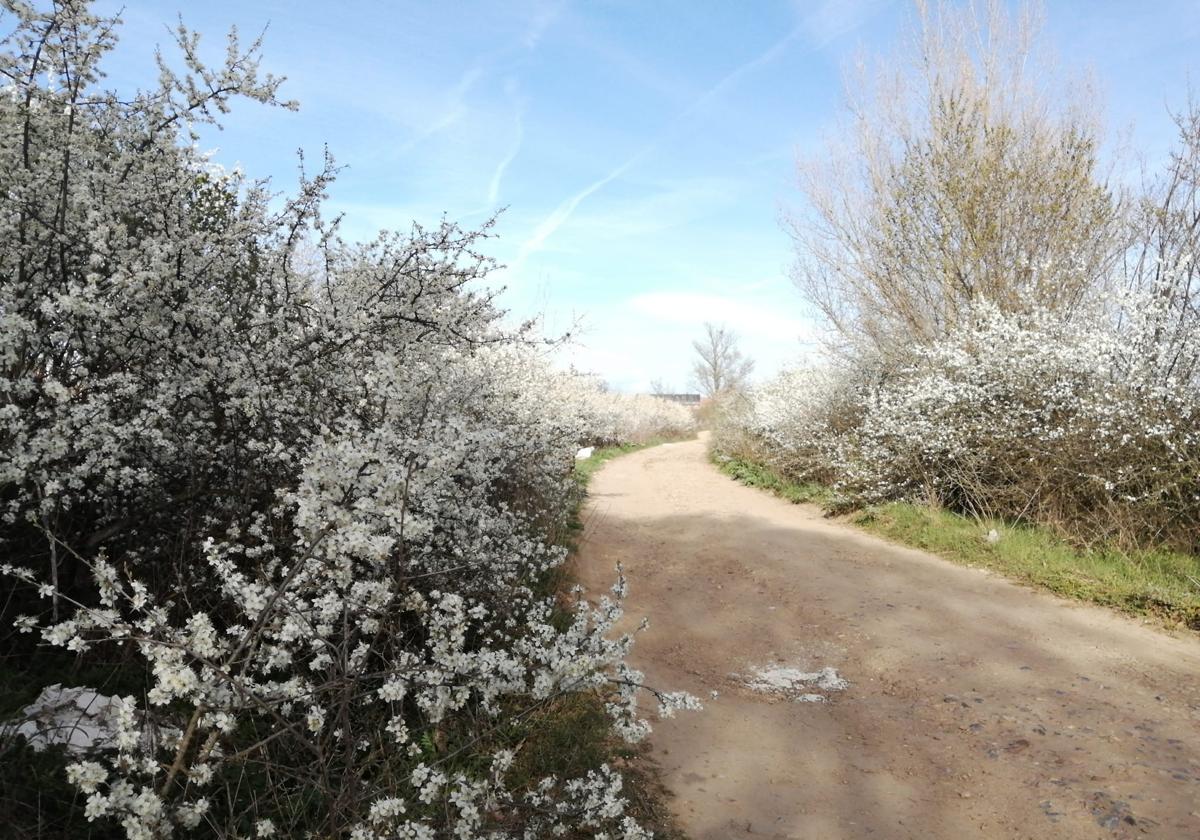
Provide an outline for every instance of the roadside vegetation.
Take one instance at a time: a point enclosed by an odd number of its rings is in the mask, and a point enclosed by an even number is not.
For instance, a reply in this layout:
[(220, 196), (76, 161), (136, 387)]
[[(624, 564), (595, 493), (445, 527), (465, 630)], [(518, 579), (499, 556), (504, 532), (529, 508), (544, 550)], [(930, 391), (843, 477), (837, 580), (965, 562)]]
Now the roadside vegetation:
[(153, 90), (106, 90), (103, 69), (120, 27), (76, 0), (0, 6), (0, 454), (0, 804), (5, 838), (299, 837), (347, 838), (647, 837), (625, 779), (630, 751), (649, 731), (646, 716), (697, 707), (693, 697), (645, 685), (626, 660), (633, 639), (615, 632), (626, 583), (587, 600), (557, 585), (579, 499), (574, 457), (580, 447), (637, 443), (692, 430), (691, 412), (666, 400), (610, 394), (597, 380), (553, 365), (553, 342), (507, 320), (488, 281), (490, 223), (469, 231), (449, 221), (347, 243), (321, 209), (337, 169), (332, 160), (305, 169), (295, 195), (220, 167), (198, 151), (193, 127), (222, 119), (239, 98), (282, 108), (281, 81), (259, 69), (260, 44), (242, 45), (232, 33), (222, 66), (209, 67), (199, 58), (198, 35), (179, 24), (176, 62), (163, 58)]
[(667, 443), (690, 439), (694, 438), (694, 433), (689, 435), (674, 434), (655, 437), (639, 442), (631, 442), (594, 448), (591, 454), (576, 461), (574, 474), (582, 492), (586, 492), (586, 488), (592, 476), (605, 464), (616, 457)]
[(1168, 160), (1136, 186), (1111, 179), (1114, 167), (1087, 83), (1061, 77), (1042, 48), (1037, 6), (917, 4), (917, 30), (899, 55), (865, 65), (848, 87), (844, 128), (825, 156), (800, 161), (806, 210), (788, 222), (796, 244), (795, 283), (829, 328), (824, 355), (749, 389), (722, 395), (714, 424), (714, 454), (727, 473), (794, 499), (817, 501), (833, 513), (850, 514), (876, 532), (1070, 595), (1195, 626), (1200, 584), (1200, 144), (1200, 106), (1189, 100), (1175, 114), (1178, 141)]
[(770, 492), (794, 504), (810, 503), (825, 506), (833, 499), (832, 495), (828, 488), (816, 483), (801, 483), (791, 479), (761, 463), (729, 455), (715, 455), (712, 459), (721, 471), (743, 484)]
[[(659, 840), (681, 840), (685, 838), (668, 806), (670, 794), (659, 780), (659, 772), (646, 743), (629, 744), (613, 736), (601, 699), (593, 695), (577, 695), (567, 699), (544, 721), (534, 725), (535, 737), (527, 747), (527, 754), (542, 767), (542, 771), (563, 775), (563, 764), (582, 770), (602, 763), (621, 768), (626, 784), (624, 790), (631, 814)], [(599, 469), (615, 458), (663, 444), (693, 438), (675, 432), (643, 441), (594, 448), (591, 454), (576, 461), (574, 475), (577, 486), (576, 502), (567, 543), (569, 550), (574, 554), (584, 527), (581, 515), (590, 481)], [(569, 562), (558, 570), (552, 589), (564, 595), (574, 583)]]
[[(961, 564), (997, 572), (1013, 580), (1044, 588), (1064, 597), (1109, 606), (1131, 615), (1156, 619), (1166, 625), (1200, 630), (1200, 558), (1168, 549), (1131, 549), (1110, 545), (1082, 546), (1043, 526), (967, 516), (929, 503), (897, 501), (856, 509), (841, 518), (865, 530), (901, 544), (925, 550)], [(797, 482), (764, 465), (732, 457), (715, 455), (713, 461), (723, 473), (748, 486), (762, 489), (795, 504), (815, 504), (827, 510), (836, 497), (826, 486)]]

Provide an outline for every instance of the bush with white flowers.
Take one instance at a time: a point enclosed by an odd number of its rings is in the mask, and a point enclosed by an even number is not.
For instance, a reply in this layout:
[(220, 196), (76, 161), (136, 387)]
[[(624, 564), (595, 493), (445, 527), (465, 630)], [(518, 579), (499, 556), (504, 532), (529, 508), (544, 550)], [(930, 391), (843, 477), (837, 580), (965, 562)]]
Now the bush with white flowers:
[(1009, 314), (986, 302), (977, 304), (971, 318), (940, 342), (914, 350), (910, 363), (885, 375), (826, 370), (792, 371), (759, 389), (731, 423), (771, 463), (790, 474), (831, 484), (848, 506), (896, 499), (933, 497), (955, 508), (984, 515), (1023, 518), (1060, 525), (1079, 536), (1168, 542), (1195, 552), (1200, 531), (1200, 320), (1179, 311), (1167, 296), (1153, 290), (1107, 297), (1071, 315), (1034, 308)]
[(509, 381), (524, 383), (523, 394), (529, 401), (524, 410), (544, 423), (552, 422), (568, 436), (573, 436), (589, 446), (608, 446), (687, 437), (696, 432), (696, 417), (693, 409), (657, 396), (640, 394), (627, 394), (608, 390), (597, 377), (572, 370), (556, 370), (547, 356), (529, 347), (503, 347), (486, 356), (487, 363), (507, 371), (505, 376)]
[(692, 409), (657, 396), (640, 394), (625, 394), (609, 391), (593, 378), (568, 374), (570, 381), (562, 384), (570, 390), (570, 402), (581, 411), (587, 443), (594, 445), (611, 445), (631, 443), (645, 443), (656, 439), (685, 437), (695, 433), (697, 419)]
[(839, 433), (856, 427), (861, 420), (862, 373), (858, 368), (842, 367), (800, 367), (787, 369), (743, 394), (733, 395), (723, 400), (717, 413), (715, 444), (718, 448), (767, 465), (799, 481), (832, 484), (837, 477)]
[[(119, 824), (130, 839), (191, 832), (211, 836), (442, 837), (645, 836), (625, 814), (619, 773), (602, 766), (583, 777), (516, 786), (510, 780), (524, 718), (566, 692), (600, 692), (619, 732), (635, 740), (649, 728), (637, 704), (642, 678), (624, 663), (631, 639), (613, 634), (624, 583), (597, 604), (556, 602), (542, 582), (564, 555), (551, 538), (569, 516), (571, 458), (581, 442), (641, 435), (643, 409), (634, 421), (591, 420), (596, 408), (574, 403), (575, 383), (537, 360), (529, 336), (506, 329), (491, 295), (478, 286), (492, 265), (479, 251), (486, 234), (446, 223), (351, 246), (319, 215), (332, 164), (304, 179), (298, 195), (276, 206), (266, 185), (214, 167), (188, 143), (190, 127), (226, 112), (234, 96), (278, 104), (278, 80), (258, 72), (256, 43), (244, 51), (233, 39), (224, 66), (209, 69), (197, 58), (197, 36), (180, 26), (184, 73), (162, 64), (159, 87), (126, 98), (100, 88), (100, 61), (115, 43), (114, 27), (73, 0), (43, 8), (12, 0), (0, 20), (8, 33), (0, 50), (0, 369), (0, 541), (8, 621), (24, 632), (10, 655), (35, 656), (37, 642), (144, 672), (144, 693), (123, 697), (110, 746), (66, 769), (91, 819)], [(661, 714), (696, 704), (684, 695), (655, 692)]]

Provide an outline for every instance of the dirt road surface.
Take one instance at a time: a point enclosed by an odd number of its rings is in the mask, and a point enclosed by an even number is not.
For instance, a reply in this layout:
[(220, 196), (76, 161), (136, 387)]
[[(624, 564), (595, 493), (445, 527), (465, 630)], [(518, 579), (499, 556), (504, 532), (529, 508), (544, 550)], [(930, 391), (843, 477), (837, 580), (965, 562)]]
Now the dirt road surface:
[(1096, 607), (1076, 604), (876, 539), (726, 478), (708, 463), (702, 441), (656, 447), (614, 460), (593, 477), (577, 574), (593, 592), (610, 585), (618, 561), (629, 577), (628, 617), (652, 622), (636, 643), (633, 661), (656, 687), (687, 690), (704, 699), (706, 710), (655, 723), (651, 741), (683, 827), (694, 840), (726, 838), (1200, 838), (1200, 640), (1166, 633)]

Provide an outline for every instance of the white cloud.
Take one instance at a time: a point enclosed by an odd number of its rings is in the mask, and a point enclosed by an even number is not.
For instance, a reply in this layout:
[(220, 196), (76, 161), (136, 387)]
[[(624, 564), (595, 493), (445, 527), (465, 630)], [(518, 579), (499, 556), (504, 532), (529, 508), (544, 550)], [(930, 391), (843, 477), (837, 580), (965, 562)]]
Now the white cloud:
[(558, 2), (544, 5), (538, 8), (530, 19), (529, 25), (522, 38), (522, 43), (527, 50), (532, 50), (536, 48), (547, 31), (557, 19), (562, 11), (564, 3)]
[(724, 295), (671, 291), (638, 294), (628, 302), (633, 310), (649, 316), (657, 321), (698, 326), (705, 322), (724, 323), (744, 336), (758, 336), (781, 342), (795, 342), (811, 340), (813, 333), (811, 322), (792, 316), (782, 314), (776, 309), (766, 304)]
[(429, 119), (428, 123), (420, 128), (415, 135), (400, 147), (399, 152), (405, 154), (429, 139), (461, 121), (468, 111), (465, 102), (467, 96), (483, 76), (484, 66), (482, 61), (477, 62), (465, 71), (454, 86), (445, 96), (445, 103), (436, 114)]
[(740, 65), (728, 73), (689, 105), (684, 111), (683, 116), (690, 115), (703, 109), (733, 88), (746, 76), (780, 58), (803, 32), (800, 26), (790, 31), (760, 54)]
[(785, 366), (814, 355), (816, 331), (811, 321), (805, 317), (798, 296), (780, 278), (773, 282), (744, 286), (735, 294), (714, 294), (686, 291), (656, 291), (636, 295), (614, 305), (592, 308), (575, 343), (564, 349), (560, 362), (598, 374), (614, 388), (624, 391), (648, 391), (651, 381), (659, 379), (672, 389), (688, 390), (693, 353), (691, 342), (700, 336), (705, 320), (726, 324), (739, 334), (739, 347), (756, 362), (756, 379), (767, 378)]
[(660, 235), (666, 231), (702, 224), (743, 197), (746, 187), (740, 179), (716, 176), (676, 179), (660, 179), (653, 182), (638, 182), (636, 194), (625, 196), (609, 196), (586, 209), (578, 210), (572, 218), (569, 231), (562, 234), (568, 245), (579, 243), (605, 248), (616, 245), (629, 246), (634, 239)]
[(514, 128), (512, 142), (505, 156), (499, 163), (490, 180), (488, 189), (487, 204), (489, 208), (495, 208), (499, 200), (500, 188), (504, 176), (508, 168), (516, 158), (520, 151), (524, 137), (524, 105), (517, 98), (515, 81), (510, 79), (506, 87), (509, 97), (514, 103)]
[(684, 119), (702, 110), (740, 82), (744, 77), (781, 57), (801, 33), (801, 27), (796, 27), (761, 53), (733, 69), (673, 117), (663, 132), (636, 153), (600, 179), (596, 180), (561, 203), (539, 224), (532, 234), (521, 246), (513, 265), (513, 274), (516, 275), (532, 255), (543, 249), (547, 240), (566, 224), (580, 204), (590, 196), (631, 169), (663, 145), (681, 129)]
[(809, 0), (801, 0), (797, 4), (797, 11), (808, 38), (816, 46), (822, 48), (862, 27), (869, 18), (889, 4), (890, 0), (824, 0), (814, 3)]
[(530, 237), (523, 242), (512, 267), (513, 275), (518, 275), (528, 258), (542, 249), (545, 243), (560, 227), (566, 223), (582, 201), (609, 183), (622, 175), (638, 162), (653, 148), (647, 147), (630, 158), (604, 176), (591, 183), (561, 203), (546, 217), (537, 226)]

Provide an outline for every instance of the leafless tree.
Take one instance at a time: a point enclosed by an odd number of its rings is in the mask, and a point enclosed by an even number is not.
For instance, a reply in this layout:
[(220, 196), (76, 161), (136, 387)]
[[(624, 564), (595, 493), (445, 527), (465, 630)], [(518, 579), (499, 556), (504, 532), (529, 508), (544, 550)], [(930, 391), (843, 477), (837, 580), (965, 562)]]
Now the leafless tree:
[(1163, 339), (1158, 345), (1159, 351), (1169, 355), (1162, 369), (1192, 378), (1200, 377), (1200, 349), (1187, 344), (1188, 325), (1200, 318), (1200, 102), (1190, 95), (1186, 107), (1173, 115), (1178, 129), (1178, 141), (1163, 174), (1147, 186), (1134, 216), (1138, 237), (1137, 246), (1133, 249), (1129, 277), (1131, 285), (1164, 298), (1167, 304), (1167, 317), (1160, 327)]
[(726, 326), (705, 322), (705, 334), (700, 340), (692, 341), (697, 357), (694, 361), (692, 377), (694, 385), (706, 398), (729, 392), (741, 390), (746, 386), (754, 365), (753, 360), (746, 358), (738, 347), (738, 336)]
[(847, 124), (823, 158), (800, 162), (800, 183), (809, 210), (788, 222), (798, 250), (794, 281), (848, 343), (891, 357), (946, 334), (980, 298), (1011, 312), (1033, 305), (1069, 311), (1092, 289), (1105, 282), (1128, 243), (1120, 203), (1100, 172), (1095, 97), (1084, 83), (1058, 90), (1055, 72), (1038, 46), (1040, 15), (1027, 3), (1012, 15), (1000, 0), (965, 6), (917, 0), (916, 30), (902, 55), (872, 71), (861, 65), (847, 88)]

